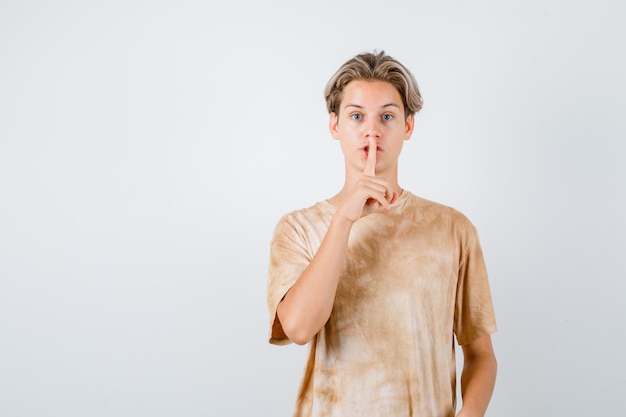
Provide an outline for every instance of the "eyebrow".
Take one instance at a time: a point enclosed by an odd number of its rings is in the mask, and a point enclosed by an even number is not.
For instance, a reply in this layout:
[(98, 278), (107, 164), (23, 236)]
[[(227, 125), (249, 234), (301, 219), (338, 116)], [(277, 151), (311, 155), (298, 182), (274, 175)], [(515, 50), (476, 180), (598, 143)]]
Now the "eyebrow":
[[(359, 109), (363, 109), (364, 107), (360, 105), (356, 104), (353, 104), (349, 103), (344, 106), (344, 109), (346, 109), (349, 107), (354, 107)], [(394, 103), (388, 103), (384, 105), (383, 104), (382, 108), (393, 107), (400, 109), (400, 108), (401, 107)]]

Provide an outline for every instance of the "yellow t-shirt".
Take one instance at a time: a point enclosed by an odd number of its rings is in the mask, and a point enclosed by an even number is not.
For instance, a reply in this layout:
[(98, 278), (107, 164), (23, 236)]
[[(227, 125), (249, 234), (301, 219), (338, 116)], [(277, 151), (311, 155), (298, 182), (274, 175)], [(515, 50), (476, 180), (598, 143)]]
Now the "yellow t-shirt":
[[(423, 199), (405, 190), (389, 210), (371, 214), (355, 222), (350, 233), (347, 253), (332, 312), (327, 323), (309, 344), (310, 352), (296, 403), (295, 417), (365, 417), (396, 416), (453, 417), (456, 404), (456, 368), (454, 338), (462, 345), (497, 330), (483, 254), (475, 228), (463, 214), (451, 208)], [(276, 315), (278, 304), (312, 259), (324, 237), (336, 207), (323, 200), (311, 207), (286, 214), (278, 222), (271, 242), (267, 297), (270, 319), (270, 343), (281, 345), (291, 343), (284, 336)]]

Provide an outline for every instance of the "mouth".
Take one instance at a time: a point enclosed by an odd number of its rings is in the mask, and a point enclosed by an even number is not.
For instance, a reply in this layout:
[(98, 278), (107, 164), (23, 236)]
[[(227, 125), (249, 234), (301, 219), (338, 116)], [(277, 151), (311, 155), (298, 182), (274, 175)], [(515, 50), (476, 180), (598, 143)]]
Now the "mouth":
[[(371, 146), (367, 145), (362, 148), (363, 151), (366, 155), (370, 153), (369, 152), (370, 147)], [(378, 155), (382, 150), (378, 145), (376, 148), (376, 154)]]

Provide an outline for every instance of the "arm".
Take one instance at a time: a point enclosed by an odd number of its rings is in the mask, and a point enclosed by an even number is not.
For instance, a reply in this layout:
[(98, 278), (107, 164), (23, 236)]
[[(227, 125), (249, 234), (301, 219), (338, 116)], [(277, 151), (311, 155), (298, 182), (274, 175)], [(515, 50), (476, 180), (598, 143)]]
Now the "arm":
[(461, 380), (461, 388), (463, 404), (461, 410), (456, 417), (483, 417), (492, 395), (495, 383), (497, 367), (497, 363), (493, 349), (490, 335), (485, 335), (467, 344), (462, 346), (464, 358), (464, 362)]
[(352, 224), (349, 220), (338, 216), (334, 216), (327, 232), (317, 252), (309, 265), (277, 306), (277, 315), (284, 333), (289, 339), (298, 344), (306, 344), (321, 328), (329, 318), (333, 306), (341, 269), (347, 248), (348, 239)]
[[(352, 189), (331, 220), (328, 230), (311, 262), (278, 305), (276, 313), (286, 337), (298, 344), (306, 344), (316, 335), (329, 319), (333, 306), (343, 264), (347, 250), (349, 236), (353, 223), (361, 217), (382, 208), (388, 208), (397, 197), (385, 180), (375, 177), (376, 152), (370, 152), (362, 176)], [(372, 148), (376, 146), (374, 141)]]

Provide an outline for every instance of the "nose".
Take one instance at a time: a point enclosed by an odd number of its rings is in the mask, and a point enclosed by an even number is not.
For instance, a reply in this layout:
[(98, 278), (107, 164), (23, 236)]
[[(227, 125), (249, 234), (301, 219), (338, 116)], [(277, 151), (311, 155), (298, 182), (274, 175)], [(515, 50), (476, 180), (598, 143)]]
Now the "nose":
[(365, 127), (365, 137), (367, 138), (372, 137), (376, 139), (380, 138), (381, 134), (381, 130), (376, 121), (370, 121)]
[(367, 129), (365, 133), (366, 138), (372, 137), (376, 139), (380, 138), (381, 135), (379, 130), (373, 129)]

